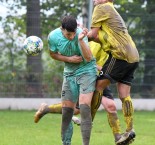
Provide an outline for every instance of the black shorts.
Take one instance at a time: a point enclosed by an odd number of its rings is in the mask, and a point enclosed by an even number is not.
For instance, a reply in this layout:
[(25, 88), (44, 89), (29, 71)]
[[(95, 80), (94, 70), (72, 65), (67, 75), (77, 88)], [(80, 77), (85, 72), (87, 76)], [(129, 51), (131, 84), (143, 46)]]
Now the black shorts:
[(109, 79), (111, 83), (122, 82), (120, 83), (126, 84), (131, 86), (133, 78), (134, 78), (133, 76), (135, 71), (138, 66), (138, 62), (133, 63), (129, 63), (126, 61), (113, 58), (111, 54), (110, 54), (108, 59), (102, 68), (102, 70), (101, 70), (99, 75), (97, 79), (100, 80), (105, 79)]
[(105, 96), (107, 98), (114, 100), (113, 95), (110, 88), (108, 87), (106, 87), (103, 92), (103, 96)]

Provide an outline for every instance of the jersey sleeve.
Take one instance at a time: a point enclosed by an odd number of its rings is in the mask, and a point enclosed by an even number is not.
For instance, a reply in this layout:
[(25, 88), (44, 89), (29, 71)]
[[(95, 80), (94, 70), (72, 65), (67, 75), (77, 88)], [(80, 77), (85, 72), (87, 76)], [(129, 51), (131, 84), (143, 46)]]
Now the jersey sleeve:
[(98, 5), (96, 6), (95, 6), (92, 17), (92, 20), (91, 27), (101, 27), (102, 25), (102, 21), (104, 21), (108, 19), (109, 17), (109, 13), (105, 11), (109, 9), (107, 5), (103, 6), (105, 5)]
[(58, 52), (56, 45), (57, 46), (56, 44), (56, 40), (54, 34), (51, 32), (48, 36), (48, 44), (50, 51), (54, 52)]

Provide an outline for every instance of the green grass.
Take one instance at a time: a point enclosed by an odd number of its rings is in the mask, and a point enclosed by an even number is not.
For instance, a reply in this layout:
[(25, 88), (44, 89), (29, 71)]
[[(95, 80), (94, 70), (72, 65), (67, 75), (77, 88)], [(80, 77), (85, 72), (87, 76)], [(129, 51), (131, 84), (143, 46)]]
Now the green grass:
[[(61, 119), (61, 114), (49, 114), (44, 117), (38, 124), (33, 123), (33, 118), (35, 111), (7, 111), (1, 110), (0, 113), (0, 145), (61, 145), (60, 129)], [(135, 113), (134, 119), (135, 123), (135, 128), (137, 135), (135, 142), (131, 145), (154, 145), (155, 143), (155, 137), (154, 133), (155, 129), (155, 112), (140, 111)], [(114, 139), (110, 128), (107, 121), (106, 114), (103, 110), (97, 113), (97, 114), (93, 124), (93, 128), (91, 136), (91, 141), (90, 145), (114, 145)], [(80, 128), (78, 126), (74, 125), (74, 133), (72, 141), (72, 145), (82, 145), (81, 140)], [(124, 127), (122, 130), (126, 129), (125, 128), (124, 125), (125, 126), (121, 112), (119, 112), (119, 116), (121, 121), (121, 126)]]

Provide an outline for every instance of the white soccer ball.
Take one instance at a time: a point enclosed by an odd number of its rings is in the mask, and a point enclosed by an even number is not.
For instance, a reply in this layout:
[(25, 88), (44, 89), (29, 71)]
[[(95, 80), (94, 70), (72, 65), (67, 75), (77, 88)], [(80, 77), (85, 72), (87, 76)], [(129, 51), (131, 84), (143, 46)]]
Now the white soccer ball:
[(43, 47), (43, 41), (41, 40), (42, 39), (36, 36), (30, 36), (26, 38), (24, 42), (23, 48), (27, 55), (36, 56), (37, 55), (42, 51)]

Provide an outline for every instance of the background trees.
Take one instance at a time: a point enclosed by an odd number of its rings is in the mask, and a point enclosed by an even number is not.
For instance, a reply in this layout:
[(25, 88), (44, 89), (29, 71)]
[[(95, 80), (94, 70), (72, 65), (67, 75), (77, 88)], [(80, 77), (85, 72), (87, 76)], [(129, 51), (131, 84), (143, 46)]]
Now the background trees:
[[(75, 0), (27, 0), (8, 0), (0, 0), (0, 6), (7, 8), (6, 14), (2, 16), (0, 15), (1, 22), (0, 23), (0, 51), (1, 49), (0, 58), (0, 97), (59, 97), (60, 92), (61, 88), (62, 76), (63, 64), (53, 60), (49, 57), (48, 50), (47, 41), (47, 37), (50, 31), (60, 26), (60, 20), (63, 16), (67, 14), (71, 14), (75, 16), (80, 22), (82, 17), (88, 18), (88, 11), (89, 1)], [(154, 62), (155, 49), (154, 51), (155, 41), (154, 37), (155, 33), (155, 1), (151, 0), (116, 0), (115, 5), (117, 9), (125, 20), (130, 33), (135, 41), (140, 53), (140, 63), (138, 71), (137, 69), (133, 90), (132, 90), (134, 97), (145, 97), (150, 98), (155, 97), (153, 94), (155, 94), (155, 87)], [(30, 35), (36, 35), (42, 38), (44, 42), (44, 50), (42, 54), (36, 57), (27, 57), (22, 50), (22, 44), (25, 38)], [(83, 7), (87, 10), (86, 13), (83, 13)], [(114, 89), (115, 93), (117, 91)]]
[[(42, 75), (43, 71), (41, 58), (41, 54), (39, 54), (39, 55), (35, 57), (31, 56), (27, 56), (27, 67), (26, 84), (26, 91), (29, 92), (29, 97), (42, 97)], [(27, 0), (27, 4), (26, 23), (26, 37), (34, 35), (40, 37), (41, 39), (41, 25), (40, 8), (40, 0)]]

